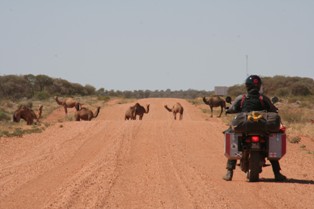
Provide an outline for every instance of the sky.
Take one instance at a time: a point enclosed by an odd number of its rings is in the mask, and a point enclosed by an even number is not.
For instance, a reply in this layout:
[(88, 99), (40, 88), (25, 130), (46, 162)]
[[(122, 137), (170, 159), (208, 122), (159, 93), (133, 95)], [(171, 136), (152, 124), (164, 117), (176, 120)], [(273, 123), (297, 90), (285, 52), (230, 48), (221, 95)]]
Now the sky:
[(231, 86), (243, 83), (248, 74), (256, 74), (262, 76), (273, 76), (277, 75), (307, 77), (314, 78), (314, 0), (151, 0), (0, 0), (0, 75), (44, 74), (54, 78), (61, 78), (74, 83), (87, 84), (108, 90), (189, 90), (213, 90), (215, 86)]

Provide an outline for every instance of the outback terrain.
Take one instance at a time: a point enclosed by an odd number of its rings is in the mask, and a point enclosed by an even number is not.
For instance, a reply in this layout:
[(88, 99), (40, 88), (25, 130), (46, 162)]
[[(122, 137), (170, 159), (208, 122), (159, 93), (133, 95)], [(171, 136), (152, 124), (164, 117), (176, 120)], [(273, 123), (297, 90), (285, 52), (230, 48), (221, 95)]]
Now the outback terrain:
[[(246, 182), (245, 174), (240, 171), (239, 166), (235, 171), (233, 181), (227, 182), (221, 179), (226, 171), (226, 159), (224, 152), (223, 131), (227, 128), (226, 124), (214, 114), (213, 118), (185, 100), (177, 99), (143, 99), (137, 101), (143, 105), (150, 104), (150, 112), (144, 115), (143, 121), (124, 121), (124, 114), (127, 108), (135, 103), (120, 103), (111, 101), (101, 108), (100, 113), (97, 118), (89, 122), (83, 121), (78, 121), (57, 122), (65, 116), (63, 109), (59, 108), (44, 118), (43, 122), (55, 122), (41, 133), (28, 134), (21, 137), (0, 137), (0, 208), (7, 209), (16, 209), (95, 208), (154, 209), (161, 208), (170, 209), (213, 208), (217, 209), (264, 208), (293, 209), (298, 208), (307, 209), (314, 208), (314, 156), (303, 151), (298, 144), (287, 143), (287, 153), (280, 161), (282, 169), (282, 173), (288, 177), (288, 182), (274, 182), (271, 166), (265, 167), (261, 175), (261, 181), (256, 183)], [(164, 105), (172, 106), (178, 100), (184, 108), (183, 121), (174, 121), (172, 114), (165, 109)], [(313, 140), (308, 138), (303, 141), (313, 151)], [(68, 114), (74, 114), (74, 110), (70, 109)]]

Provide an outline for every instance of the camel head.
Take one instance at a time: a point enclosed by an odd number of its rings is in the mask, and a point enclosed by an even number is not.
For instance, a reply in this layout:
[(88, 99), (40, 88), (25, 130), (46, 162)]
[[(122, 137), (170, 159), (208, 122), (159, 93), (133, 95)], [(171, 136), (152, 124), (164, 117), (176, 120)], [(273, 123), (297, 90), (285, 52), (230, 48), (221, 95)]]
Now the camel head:
[(149, 113), (149, 109), (150, 105), (151, 104), (146, 105), (146, 113)]
[(13, 113), (13, 118), (12, 116), (13, 122), (19, 122), (21, 118), (20, 117), (20, 113), (16, 111)]

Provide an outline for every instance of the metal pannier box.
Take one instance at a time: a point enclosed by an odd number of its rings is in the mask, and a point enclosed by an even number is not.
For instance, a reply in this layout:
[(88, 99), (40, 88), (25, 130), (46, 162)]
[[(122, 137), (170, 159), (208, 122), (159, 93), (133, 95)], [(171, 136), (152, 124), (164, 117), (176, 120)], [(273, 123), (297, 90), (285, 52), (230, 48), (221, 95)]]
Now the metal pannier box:
[(286, 153), (286, 134), (284, 133), (272, 133), (269, 135), (268, 150), (268, 159), (273, 160), (278, 160), (283, 157)]
[(243, 137), (242, 136), (242, 133), (226, 132), (225, 131), (225, 135), (224, 140), (225, 140), (224, 149), (224, 154), (227, 158), (232, 160), (235, 159), (241, 159), (242, 157), (242, 151), (240, 151), (238, 150), (239, 146), (239, 138)]

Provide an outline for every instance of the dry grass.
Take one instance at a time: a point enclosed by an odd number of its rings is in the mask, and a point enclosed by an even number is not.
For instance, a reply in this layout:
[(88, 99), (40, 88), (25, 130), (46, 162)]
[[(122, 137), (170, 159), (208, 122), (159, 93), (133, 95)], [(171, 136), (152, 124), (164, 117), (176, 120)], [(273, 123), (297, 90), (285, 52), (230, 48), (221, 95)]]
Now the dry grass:
[[(18, 123), (13, 122), (12, 119), (13, 112), (17, 109), (19, 105), (24, 104), (31, 104), (33, 109), (37, 114), (37, 110), (40, 105), (44, 105), (43, 106), (42, 118), (45, 118), (58, 108), (60, 107), (52, 97), (48, 99), (43, 101), (35, 100), (26, 100), (26, 99), (16, 102), (5, 100), (0, 101), (0, 137), (20, 136), (31, 133), (37, 133), (43, 131), (47, 127), (52, 124), (47, 123), (43, 123), (35, 124), (30, 126), (25, 124), (27, 123), (23, 119)], [(87, 96), (85, 97), (75, 97), (76, 100), (83, 104), (83, 106), (88, 108), (95, 109), (99, 106), (103, 107), (109, 100), (106, 98), (101, 98), (94, 96)], [(70, 115), (57, 122), (71, 121), (73, 120), (73, 116)]]
[[(296, 99), (290, 99), (292, 98), (281, 101), (281, 102), (276, 104), (277, 108), (278, 106), (280, 117), (281, 115), (282, 122), (287, 128), (287, 132), (288, 140), (294, 138), (298, 138), (303, 136), (308, 137), (314, 140), (314, 110), (310, 104), (310, 99), (306, 100)], [(196, 106), (204, 113), (210, 115), (210, 110), (208, 106), (203, 104), (199, 99), (195, 100), (189, 100), (189, 102)], [(222, 119), (224, 123), (229, 124), (232, 119), (235, 115), (231, 114), (229, 115), (222, 115)], [(214, 117), (220, 113), (220, 108), (215, 107), (214, 110)]]

